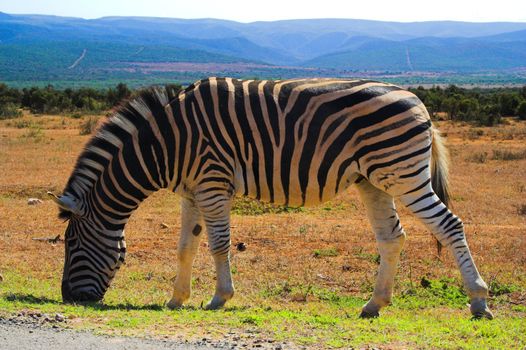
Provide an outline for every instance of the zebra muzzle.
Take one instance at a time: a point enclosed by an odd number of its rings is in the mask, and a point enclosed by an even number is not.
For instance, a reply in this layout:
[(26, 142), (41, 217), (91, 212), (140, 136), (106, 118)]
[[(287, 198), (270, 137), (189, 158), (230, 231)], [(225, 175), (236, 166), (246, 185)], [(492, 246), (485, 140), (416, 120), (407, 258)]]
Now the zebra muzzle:
[(96, 293), (89, 291), (73, 291), (69, 283), (64, 281), (62, 284), (62, 296), (63, 302), (68, 303), (84, 303), (97, 302), (103, 299), (102, 297)]

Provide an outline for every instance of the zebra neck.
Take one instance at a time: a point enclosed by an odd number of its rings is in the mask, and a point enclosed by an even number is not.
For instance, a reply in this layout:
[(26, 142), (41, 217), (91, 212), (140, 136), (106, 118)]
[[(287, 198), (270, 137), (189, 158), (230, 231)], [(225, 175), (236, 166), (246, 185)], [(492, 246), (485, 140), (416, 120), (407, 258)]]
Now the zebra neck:
[(166, 107), (168, 100), (161, 95), (150, 93), (135, 99), (122, 108), (104, 124), (88, 144), (78, 160), (77, 165), (66, 187), (65, 194), (70, 194), (97, 216), (116, 225), (123, 225), (141, 202), (154, 192), (160, 189), (172, 186), (176, 165), (176, 146), (174, 129), (175, 121), (171, 109)]

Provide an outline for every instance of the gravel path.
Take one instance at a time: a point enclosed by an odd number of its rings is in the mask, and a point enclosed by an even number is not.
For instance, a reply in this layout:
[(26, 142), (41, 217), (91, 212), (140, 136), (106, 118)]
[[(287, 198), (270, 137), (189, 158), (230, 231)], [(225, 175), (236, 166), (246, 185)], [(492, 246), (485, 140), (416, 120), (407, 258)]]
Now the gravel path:
[(0, 350), (47, 350), (51, 349), (92, 350), (106, 349), (111, 350), (162, 350), (166, 349), (183, 350), (194, 350), (217, 349), (217, 347), (208, 346), (203, 344), (182, 344), (179, 342), (133, 338), (97, 336), (86, 332), (79, 332), (57, 328), (41, 327), (37, 325), (25, 324), (21, 324), (7, 320), (0, 319)]
[(213, 341), (206, 338), (192, 343), (183, 341), (106, 336), (99, 336), (86, 332), (72, 330), (61, 327), (58, 323), (67, 322), (60, 313), (53, 316), (39, 313), (25, 313), (8, 318), (0, 318), (0, 350), (40, 350), (57, 349), (80, 350), (163, 350), (167, 349), (180, 350), (241, 349), (289, 349), (289, 345), (263, 342), (255, 340), (249, 341), (240, 341), (239, 337), (227, 336), (224, 342)]

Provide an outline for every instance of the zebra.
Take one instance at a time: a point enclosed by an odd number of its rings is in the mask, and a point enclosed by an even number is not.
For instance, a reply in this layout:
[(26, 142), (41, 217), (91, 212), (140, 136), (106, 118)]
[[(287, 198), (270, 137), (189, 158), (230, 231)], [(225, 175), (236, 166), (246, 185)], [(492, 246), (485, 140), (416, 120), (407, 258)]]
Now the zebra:
[(133, 211), (152, 193), (163, 188), (180, 195), (182, 221), (177, 253), (177, 270), (172, 297), (167, 305), (170, 309), (182, 307), (191, 295), (192, 266), (202, 233), (206, 231), (216, 270), (215, 293), (205, 309), (222, 308), (234, 293), (230, 264), (230, 209), (235, 195), (288, 206), (311, 206), (326, 202), (352, 185), (357, 187), (376, 238), (380, 259), (378, 274), (372, 297), (362, 308), (361, 317), (377, 317), (381, 308), (390, 303), (397, 266), (406, 235), (400, 223), (394, 202), (395, 197), (427, 226), (441, 245), (450, 249), (460, 270), (473, 317), (491, 319), (493, 315), (487, 305), (488, 288), (477, 270), (466, 241), (462, 221), (448, 209), (448, 162), (447, 151), (422, 102), (412, 93), (394, 85), (370, 80), (329, 79), (249, 80), (211, 77), (194, 83), (178, 92), (160, 88), (151, 88), (118, 107), (91, 139), (80, 156), (61, 196), (50, 194), (59, 207), (59, 218), (69, 220), (65, 235), (65, 258), (62, 283), (62, 295), (65, 302), (100, 301), (125, 258), (126, 249), (124, 227)]

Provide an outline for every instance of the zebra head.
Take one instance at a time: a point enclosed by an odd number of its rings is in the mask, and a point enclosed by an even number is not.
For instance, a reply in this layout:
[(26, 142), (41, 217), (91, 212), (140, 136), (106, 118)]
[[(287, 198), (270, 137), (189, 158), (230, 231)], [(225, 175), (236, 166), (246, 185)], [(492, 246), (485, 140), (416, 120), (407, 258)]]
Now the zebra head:
[(102, 300), (116, 272), (124, 261), (126, 249), (124, 237), (124, 223), (116, 229), (108, 230), (102, 221), (95, 217), (89, 208), (71, 195), (56, 196), (48, 192), (60, 209), (59, 218), (68, 220), (68, 225), (65, 234), (65, 257), (62, 282), (62, 293), (63, 301), (68, 303), (83, 302), (94, 302)]

